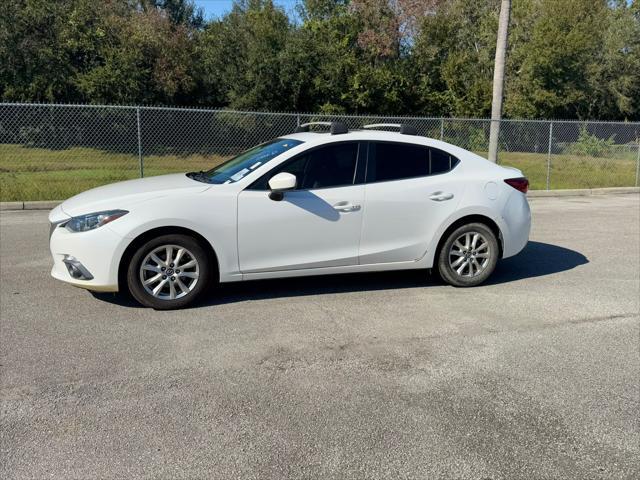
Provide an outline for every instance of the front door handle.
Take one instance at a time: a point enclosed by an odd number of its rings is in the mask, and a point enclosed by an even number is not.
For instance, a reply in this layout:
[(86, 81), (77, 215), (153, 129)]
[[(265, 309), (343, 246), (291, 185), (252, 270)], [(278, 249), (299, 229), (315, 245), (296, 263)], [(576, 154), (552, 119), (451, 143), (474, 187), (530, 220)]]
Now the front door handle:
[(350, 202), (346, 201), (342, 201), (335, 204), (333, 207), (336, 211), (343, 212), (351, 212), (360, 210), (361, 206), (352, 204)]
[(455, 196), (451, 193), (445, 193), (441, 191), (437, 191), (432, 194), (429, 198), (432, 200), (440, 202), (452, 199)]

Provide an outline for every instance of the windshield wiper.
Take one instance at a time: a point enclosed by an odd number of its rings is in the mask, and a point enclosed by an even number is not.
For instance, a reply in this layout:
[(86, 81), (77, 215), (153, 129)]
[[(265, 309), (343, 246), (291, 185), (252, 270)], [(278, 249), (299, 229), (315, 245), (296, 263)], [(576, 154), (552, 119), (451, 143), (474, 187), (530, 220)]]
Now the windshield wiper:
[(205, 183), (211, 183), (209, 176), (208, 175), (207, 176), (205, 171), (202, 170), (198, 172), (190, 172), (186, 174), (189, 178)]

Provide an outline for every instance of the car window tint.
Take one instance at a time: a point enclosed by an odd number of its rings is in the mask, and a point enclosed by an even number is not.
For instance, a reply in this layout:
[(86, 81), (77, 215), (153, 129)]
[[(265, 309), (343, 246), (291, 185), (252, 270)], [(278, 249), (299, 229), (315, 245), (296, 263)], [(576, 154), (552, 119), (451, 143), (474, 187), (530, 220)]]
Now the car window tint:
[[(308, 155), (303, 155), (288, 162), (285, 167), (280, 167), (274, 171), (273, 175), (271, 173), (267, 175), (268, 179), (272, 178), (276, 174), (282, 172), (287, 172), (292, 174), (296, 176), (297, 182), (296, 186), (299, 189), (301, 185), (301, 180), (307, 167), (308, 161)], [(267, 182), (266, 189), (269, 189)]]
[(386, 181), (416, 177), (425, 176), (429, 174), (429, 167), (428, 148), (421, 146), (408, 144), (394, 143), (383, 143), (373, 142), (370, 147), (369, 160), (367, 171), (367, 181), (372, 182)]
[(429, 148), (430, 160), (430, 173), (431, 175), (450, 171), (456, 164), (458, 160), (454, 157), (444, 151), (433, 148)]
[(357, 143), (342, 143), (319, 148), (309, 153), (308, 160), (305, 171), (301, 179), (299, 188), (306, 189), (326, 188), (353, 184), (358, 152), (358, 147)]
[(358, 143), (340, 143), (317, 148), (306, 154), (301, 155), (275, 168), (251, 186), (250, 188), (256, 190), (269, 190), (268, 180), (279, 173), (286, 172), (295, 175), (297, 180), (297, 190), (324, 188), (341, 186), (353, 184), (358, 154)]
[(304, 155), (300, 155), (291, 160), (284, 162), (285, 163), (274, 168), (255, 182), (248, 188), (251, 190), (269, 190), (270, 188), (268, 183), (271, 178), (277, 174), (283, 172), (287, 172), (296, 176), (297, 182), (297, 188), (300, 188), (300, 181), (305, 171), (308, 159), (308, 156)]

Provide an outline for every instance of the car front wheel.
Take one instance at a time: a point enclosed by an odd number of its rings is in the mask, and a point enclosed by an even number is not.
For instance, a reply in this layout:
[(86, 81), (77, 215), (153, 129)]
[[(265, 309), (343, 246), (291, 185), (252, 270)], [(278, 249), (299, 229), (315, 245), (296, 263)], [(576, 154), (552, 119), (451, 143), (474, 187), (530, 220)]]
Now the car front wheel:
[(469, 287), (481, 284), (489, 277), (496, 267), (499, 254), (499, 246), (495, 234), (486, 225), (479, 223), (471, 223), (460, 227), (450, 233), (443, 245), (438, 256), (438, 271), (445, 282), (458, 287)]
[(195, 300), (203, 291), (209, 283), (211, 268), (207, 252), (198, 241), (186, 235), (176, 234), (169, 234), (152, 239), (141, 245), (132, 257), (127, 273), (127, 283), (132, 296), (143, 305), (156, 309), (163, 310), (181, 308), (186, 306)]

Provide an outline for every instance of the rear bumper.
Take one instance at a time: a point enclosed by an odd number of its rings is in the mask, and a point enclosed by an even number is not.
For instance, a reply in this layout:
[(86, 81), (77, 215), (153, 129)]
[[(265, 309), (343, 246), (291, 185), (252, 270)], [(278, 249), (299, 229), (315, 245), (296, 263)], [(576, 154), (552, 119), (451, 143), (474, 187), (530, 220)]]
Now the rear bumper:
[(521, 251), (528, 243), (531, 226), (531, 211), (525, 194), (517, 191), (513, 191), (505, 202), (502, 214), (504, 225), (501, 231), (503, 238), (503, 258), (507, 258), (515, 255)]
[[(107, 225), (91, 231), (74, 233), (69, 231), (65, 228), (57, 226), (51, 233), (50, 242), (50, 248), (54, 263), (51, 273), (52, 277), (75, 286), (96, 291), (118, 291), (118, 269), (119, 263), (128, 241), (114, 232)], [(83, 275), (84, 278), (74, 278), (70, 272), (68, 265), (74, 263), (81, 266), (88, 275)]]

